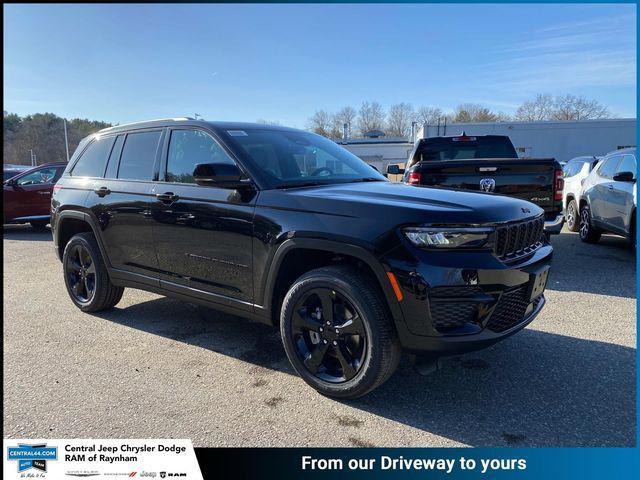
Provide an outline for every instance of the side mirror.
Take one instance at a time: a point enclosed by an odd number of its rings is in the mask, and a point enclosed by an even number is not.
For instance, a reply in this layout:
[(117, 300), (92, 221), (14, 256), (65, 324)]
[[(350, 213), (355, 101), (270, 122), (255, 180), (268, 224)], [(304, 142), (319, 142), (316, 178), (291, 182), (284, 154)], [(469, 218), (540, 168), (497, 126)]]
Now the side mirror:
[(224, 163), (208, 163), (206, 164), (197, 164), (194, 169), (193, 176), (196, 184), (204, 186), (216, 186), (222, 188), (229, 188), (234, 189), (242, 186), (247, 185), (247, 181), (243, 179), (243, 173), (236, 165)]
[(613, 181), (627, 182), (631, 182), (635, 181), (633, 172), (625, 171), (617, 173), (613, 176)]
[(402, 170), (398, 164), (389, 164), (387, 167), (387, 174), (395, 175), (399, 175), (404, 174), (404, 170), (403, 168)]

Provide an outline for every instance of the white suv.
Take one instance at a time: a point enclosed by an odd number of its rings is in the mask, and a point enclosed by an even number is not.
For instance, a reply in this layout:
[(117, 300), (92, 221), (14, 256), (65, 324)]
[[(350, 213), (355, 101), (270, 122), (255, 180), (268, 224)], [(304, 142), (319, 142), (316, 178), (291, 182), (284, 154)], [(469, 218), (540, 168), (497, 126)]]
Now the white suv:
[(579, 214), (578, 203), (582, 193), (582, 187), (584, 180), (598, 163), (601, 158), (592, 156), (580, 156), (569, 160), (563, 167), (564, 184), (563, 197), (563, 209), (565, 213), (566, 225), (569, 230), (575, 232), (579, 231)]

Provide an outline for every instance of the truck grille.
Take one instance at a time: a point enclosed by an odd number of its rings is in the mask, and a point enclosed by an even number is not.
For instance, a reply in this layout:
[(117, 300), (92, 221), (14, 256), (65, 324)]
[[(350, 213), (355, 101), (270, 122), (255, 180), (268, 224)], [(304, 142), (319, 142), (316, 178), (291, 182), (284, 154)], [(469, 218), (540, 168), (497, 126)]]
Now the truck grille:
[(521, 322), (524, 318), (526, 310), (529, 304), (527, 296), (528, 288), (528, 283), (503, 293), (500, 298), (492, 314), (487, 323), (486, 327), (491, 330), (497, 333), (505, 331)]
[(502, 260), (507, 260), (524, 255), (533, 251), (540, 246), (544, 227), (544, 217), (542, 215), (534, 219), (520, 222), (516, 222), (501, 226), (496, 229), (496, 254)]

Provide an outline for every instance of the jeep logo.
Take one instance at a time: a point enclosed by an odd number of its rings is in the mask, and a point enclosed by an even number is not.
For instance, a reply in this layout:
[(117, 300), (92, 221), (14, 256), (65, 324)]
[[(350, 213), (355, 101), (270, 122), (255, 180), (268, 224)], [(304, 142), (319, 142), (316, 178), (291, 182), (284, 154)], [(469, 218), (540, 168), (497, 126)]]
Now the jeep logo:
[(491, 178), (483, 178), (485, 179), (481, 179), (479, 184), (480, 186), (480, 191), (487, 192), (491, 192), (495, 191), (495, 180)]

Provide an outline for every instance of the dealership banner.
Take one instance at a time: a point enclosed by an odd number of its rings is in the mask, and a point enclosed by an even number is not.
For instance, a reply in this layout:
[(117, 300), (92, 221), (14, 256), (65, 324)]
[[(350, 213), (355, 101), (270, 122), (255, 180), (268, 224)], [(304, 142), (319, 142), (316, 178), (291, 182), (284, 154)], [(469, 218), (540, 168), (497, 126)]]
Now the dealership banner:
[(4, 439), (3, 444), (4, 456), (3, 465), (4, 479), (36, 479), (111, 478), (115, 480), (119, 478), (157, 478), (198, 480), (202, 478), (191, 440), (164, 439), (144, 440), (119, 439)]

